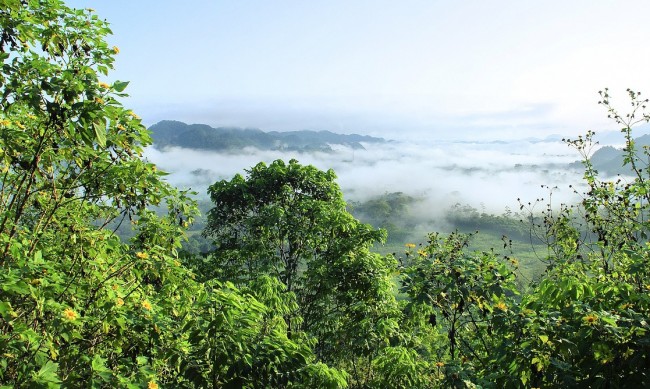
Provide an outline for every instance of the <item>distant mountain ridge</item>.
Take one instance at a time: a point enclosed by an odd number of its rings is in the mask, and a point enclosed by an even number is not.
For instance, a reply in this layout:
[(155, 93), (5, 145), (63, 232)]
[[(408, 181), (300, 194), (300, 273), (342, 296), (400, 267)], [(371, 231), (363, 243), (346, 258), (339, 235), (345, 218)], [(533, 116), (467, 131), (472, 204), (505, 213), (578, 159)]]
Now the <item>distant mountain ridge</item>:
[[(629, 167), (624, 167), (624, 150), (611, 146), (604, 146), (597, 150), (590, 158), (591, 163), (593, 164), (594, 168), (601, 172), (612, 175), (619, 174), (629, 174), (630, 171)], [(643, 147), (650, 147), (650, 135), (647, 134), (634, 139), (634, 144), (638, 154), (643, 161), (647, 159), (642, 155)]]
[(231, 127), (219, 127), (215, 128), (204, 124), (187, 124), (179, 121), (165, 120), (148, 127), (152, 134), (154, 148), (163, 149), (169, 147), (181, 147), (195, 149), (217, 151), (237, 151), (249, 146), (262, 150), (279, 150), (309, 152), (314, 151), (329, 152), (333, 151), (331, 145), (342, 145), (357, 149), (365, 149), (361, 143), (385, 143), (386, 139), (355, 134), (339, 134), (328, 131), (313, 131), (307, 130), (283, 132), (274, 131), (266, 132), (258, 129)]

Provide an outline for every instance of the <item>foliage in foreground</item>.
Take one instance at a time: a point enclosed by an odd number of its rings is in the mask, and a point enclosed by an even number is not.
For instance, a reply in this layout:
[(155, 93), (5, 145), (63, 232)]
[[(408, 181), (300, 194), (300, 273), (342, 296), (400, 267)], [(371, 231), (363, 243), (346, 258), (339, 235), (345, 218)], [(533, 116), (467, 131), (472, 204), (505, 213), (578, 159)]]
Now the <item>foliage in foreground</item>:
[[(249, 177), (216, 183), (211, 189), (216, 204), (206, 233), (218, 243), (211, 257), (186, 260), (197, 272), (182, 265), (177, 250), (197, 209), (187, 196), (166, 184), (155, 167), (138, 156), (152, 140), (137, 116), (119, 103), (127, 83), (103, 81), (118, 50), (105, 42), (109, 27), (89, 10), (71, 10), (58, 0), (0, 1), (0, 107), (0, 383), (5, 387), (410, 387), (593, 387), (650, 386), (650, 293), (648, 218), (650, 214), (650, 151), (634, 145), (632, 126), (650, 119), (640, 95), (630, 91), (633, 111), (624, 117), (611, 108), (606, 90), (602, 101), (627, 138), (625, 162), (633, 175), (603, 182), (588, 159), (592, 134), (568, 142), (583, 154), (588, 188), (580, 204), (547, 209), (532, 227), (548, 246), (546, 274), (523, 292), (516, 288), (517, 260), (491, 251), (470, 252), (466, 235), (431, 235), (426, 245), (409, 244), (400, 270), (393, 259), (372, 253), (369, 247), (383, 236), (347, 214), (333, 174), (291, 162), (254, 166)], [(134, 236), (128, 243), (117, 238), (114, 227), (131, 222)], [(394, 300), (390, 277), (400, 280), (401, 306)], [(160, 215), (150, 209), (164, 205), (168, 211)]]
[[(558, 209), (548, 207), (532, 226), (535, 235), (544, 239), (548, 247), (545, 275), (518, 297), (513, 287), (513, 272), (491, 252), (469, 252), (463, 247), (468, 244), (461, 235), (453, 234), (443, 239), (434, 234), (428, 244), (417, 250), (411, 245), (408, 254), (416, 257), (404, 273), (403, 287), (410, 298), (408, 304), (413, 332), (421, 334), (415, 347), (443, 370), (446, 384), (462, 387), (476, 385), (491, 387), (648, 387), (650, 383), (650, 327), (647, 320), (650, 315), (650, 246), (648, 242), (648, 216), (650, 212), (650, 172), (647, 168), (650, 155), (649, 148), (638, 149), (633, 142), (632, 126), (650, 120), (646, 107), (648, 100), (641, 100), (638, 93), (629, 91), (634, 111), (623, 117), (610, 106), (608, 93), (603, 91), (603, 102), (626, 136), (625, 162), (634, 174), (611, 181), (601, 180), (589, 159), (593, 133), (568, 142), (583, 155), (587, 189), (580, 204), (562, 206)], [(516, 258), (506, 257), (511, 266), (517, 263)]]
[[(175, 387), (266, 386), (345, 386), (345, 375), (317, 361), (306, 339), (288, 339), (283, 318), (253, 296), (227, 283), (197, 283), (194, 274), (180, 264), (176, 255), (187, 224), (192, 222), (196, 207), (186, 196), (165, 184), (155, 166), (138, 158), (151, 139), (137, 116), (119, 103), (127, 83), (103, 81), (118, 51), (103, 40), (110, 30), (91, 10), (71, 10), (58, 0), (0, 2), (0, 58), (2, 65), (0, 76), (0, 268), (0, 384), (12, 386), (135, 387), (167, 385)], [(132, 222), (135, 233), (130, 242), (122, 242), (108, 225)], [(269, 295), (282, 293), (279, 284), (269, 281), (265, 292)], [(165, 204), (169, 212), (160, 217), (149, 208)]]

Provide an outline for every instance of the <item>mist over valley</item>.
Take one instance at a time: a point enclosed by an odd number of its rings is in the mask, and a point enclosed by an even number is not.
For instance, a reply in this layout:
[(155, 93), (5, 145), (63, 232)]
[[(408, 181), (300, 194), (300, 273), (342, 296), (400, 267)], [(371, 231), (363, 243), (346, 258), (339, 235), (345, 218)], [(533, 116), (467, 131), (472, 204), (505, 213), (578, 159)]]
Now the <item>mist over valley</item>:
[[(534, 138), (490, 141), (448, 140), (440, 141), (397, 137), (391, 139), (310, 131), (288, 133), (266, 132), (256, 129), (215, 129), (205, 125), (188, 126), (184, 123), (167, 121), (151, 126), (155, 143), (145, 151), (145, 157), (169, 173), (168, 181), (181, 188), (190, 188), (198, 193), (199, 198), (205, 198), (207, 187), (218, 180), (229, 179), (260, 162), (269, 163), (277, 159), (295, 159), (304, 164), (311, 164), (322, 170), (334, 169), (347, 202), (362, 202), (388, 193), (401, 192), (417, 200), (405, 216), (426, 223), (440, 219), (446, 210), (456, 204), (470, 205), (484, 212), (500, 214), (508, 209), (519, 210), (518, 198), (525, 203), (548, 198), (550, 186), (554, 203), (576, 201), (576, 195), (568, 185), (580, 182), (583, 173), (579, 154), (565, 143), (560, 136), (551, 136), (541, 139)], [(221, 143), (208, 147), (210, 135), (220, 139)], [(183, 132), (181, 137), (170, 136), (174, 131)], [(251, 134), (267, 142), (252, 141)], [(223, 144), (224, 139), (230, 139), (228, 147)]]

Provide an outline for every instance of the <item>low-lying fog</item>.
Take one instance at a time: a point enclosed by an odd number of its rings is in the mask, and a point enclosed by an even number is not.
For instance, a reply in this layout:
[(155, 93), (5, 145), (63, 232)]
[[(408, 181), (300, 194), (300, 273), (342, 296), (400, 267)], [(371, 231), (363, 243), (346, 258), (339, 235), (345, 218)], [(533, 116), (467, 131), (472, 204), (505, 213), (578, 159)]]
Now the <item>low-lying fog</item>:
[(430, 217), (456, 203), (468, 204), (480, 209), (500, 214), (508, 207), (518, 211), (518, 198), (525, 202), (532, 202), (541, 197), (548, 199), (548, 190), (540, 186), (558, 187), (553, 192), (553, 203), (576, 201), (576, 197), (569, 185), (581, 183), (582, 172), (577, 168), (570, 168), (569, 164), (580, 159), (578, 152), (561, 141), (523, 141), (482, 143), (462, 142), (390, 142), (383, 144), (364, 144), (365, 150), (355, 150), (342, 146), (334, 146), (334, 153), (308, 153), (269, 151), (246, 149), (238, 154), (209, 152), (178, 148), (159, 150), (149, 146), (144, 156), (170, 174), (167, 180), (181, 188), (191, 188), (206, 197), (206, 187), (218, 180), (228, 179), (261, 161), (268, 163), (276, 159), (296, 159), (303, 164), (311, 164), (321, 169), (334, 169), (346, 200), (360, 201), (389, 192), (403, 192), (426, 200), (422, 202), (422, 216)]

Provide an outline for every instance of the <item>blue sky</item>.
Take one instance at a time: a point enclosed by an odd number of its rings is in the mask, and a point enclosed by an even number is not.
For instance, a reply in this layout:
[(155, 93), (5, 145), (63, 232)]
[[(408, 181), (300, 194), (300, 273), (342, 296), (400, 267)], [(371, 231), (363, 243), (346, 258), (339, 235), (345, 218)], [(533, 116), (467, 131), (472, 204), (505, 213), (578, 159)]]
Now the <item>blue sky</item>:
[(111, 79), (130, 80), (128, 105), (141, 115), (147, 125), (165, 119), (276, 130), (313, 129), (365, 133), (394, 138), (409, 135), (447, 139), (470, 138), (495, 139), (550, 135), (574, 136), (589, 129), (600, 130), (612, 128), (602, 107), (597, 106), (599, 88), (608, 87), (617, 94), (620, 107), (626, 107), (624, 91), (629, 87), (650, 94), (650, 55), (648, 51), (650, 2), (644, 0), (538, 1), (457, 1), (247, 0), (227, 1), (78, 0), (66, 2), (73, 7), (90, 7), (111, 23), (114, 34), (108, 41), (121, 49)]

